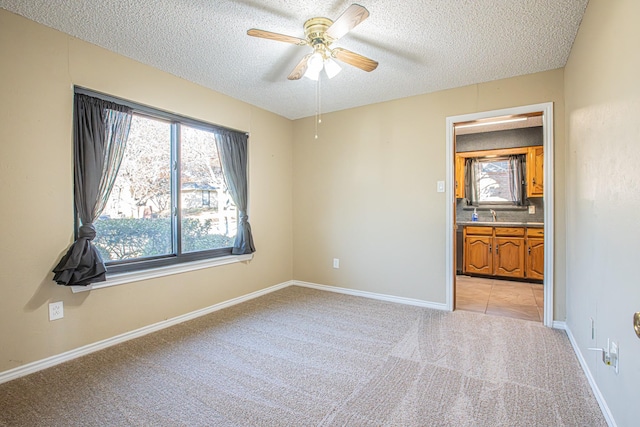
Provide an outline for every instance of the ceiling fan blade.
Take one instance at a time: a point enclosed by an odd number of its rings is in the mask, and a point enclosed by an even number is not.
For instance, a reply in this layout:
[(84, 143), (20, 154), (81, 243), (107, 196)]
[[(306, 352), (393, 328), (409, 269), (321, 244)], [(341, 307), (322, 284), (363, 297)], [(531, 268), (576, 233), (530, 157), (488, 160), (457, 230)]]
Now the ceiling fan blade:
[(365, 71), (370, 72), (376, 69), (378, 65), (378, 62), (348, 50), (341, 48), (333, 48), (332, 51), (332, 56), (341, 61), (361, 69)]
[(299, 38), (276, 33), (258, 29), (251, 29), (246, 32), (250, 36), (268, 39), (288, 43), (299, 45), (306, 45), (308, 44), (306, 40)]
[(308, 61), (312, 54), (305, 55), (302, 59), (296, 66), (293, 70), (288, 77), (289, 80), (298, 80), (304, 75), (307, 70), (308, 66)]
[(325, 34), (334, 40), (339, 39), (363, 21), (369, 17), (369, 11), (364, 7), (354, 3), (346, 9), (343, 13), (327, 30)]

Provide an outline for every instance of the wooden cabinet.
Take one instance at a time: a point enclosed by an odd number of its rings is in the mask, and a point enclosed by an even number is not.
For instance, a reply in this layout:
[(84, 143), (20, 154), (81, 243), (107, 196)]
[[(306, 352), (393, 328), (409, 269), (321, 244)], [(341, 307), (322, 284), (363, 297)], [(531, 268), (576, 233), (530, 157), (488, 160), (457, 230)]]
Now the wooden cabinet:
[(544, 230), (541, 228), (527, 228), (527, 241), (526, 270), (528, 278), (542, 280), (544, 279)]
[(458, 154), (455, 154), (455, 198), (465, 198), (465, 158)]
[(494, 227), (494, 245), (495, 249), (494, 260), (494, 275), (500, 276), (520, 278), (525, 277), (525, 244), (524, 239), (525, 229), (521, 227)]
[(520, 227), (466, 226), (464, 230), (464, 258), (463, 269), (464, 273), (517, 278), (543, 279), (543, 237), (540, 233), (543, 229), (527, 229)]
[(493, 240), (492, 236), (493, 232), (491, 227), (475, 227), (467, 226), (464, 231), (464, 240), (465, 244), (464, 251), (464, 272), (489, 275), (493, 274), (493, 253), (492, 248)]
[(528, 147), (527, 152), (527, 165), (526, 169), (527, 181), (527, 197), (542, 197), (544, 188), (544, 151), (542, 146), (535, 146), (533, 147)]

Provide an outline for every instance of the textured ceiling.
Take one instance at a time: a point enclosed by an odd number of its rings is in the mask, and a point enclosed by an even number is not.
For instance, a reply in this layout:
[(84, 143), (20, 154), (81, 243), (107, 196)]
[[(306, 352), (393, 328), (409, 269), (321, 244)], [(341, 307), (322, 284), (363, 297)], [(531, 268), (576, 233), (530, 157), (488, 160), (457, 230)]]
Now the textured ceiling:
[[(289, 81), (286, 76), (311, 48), (246, 36), (247, 29), (257, 28), (303, 38), (303, 22), (311, 17), (322, 16), (335, 20), (353, 1), (281, 0), (260, 1), (248, 0), (55, 0), (0, 0), (0, 7), (79, 38), (225, 94), (292, 119), (310, 116), (315, 113), (315, 82), (307, 79)], [(343, 71), (333, 79), (322, 81), (322, 111), (328, 112), (461, 86), (564, 67), (588, 0), (359, 0), (370, 12), (370, 17), (333, 45), (346, 48), (378, 61), (380, 66), (370, 74), (343, 63)]]

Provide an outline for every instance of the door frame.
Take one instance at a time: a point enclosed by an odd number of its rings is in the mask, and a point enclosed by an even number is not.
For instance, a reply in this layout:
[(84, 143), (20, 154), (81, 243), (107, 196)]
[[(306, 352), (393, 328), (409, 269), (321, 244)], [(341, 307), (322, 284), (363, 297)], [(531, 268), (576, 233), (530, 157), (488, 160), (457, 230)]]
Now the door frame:
[(554, 256), (554, 152), (553, 102), (538, 104), (446, 117), (446, 228), (447, 232), (446, 239), (446, 306), (448, 311), (454, 311), (454, 292), (456, 268), (455, 263), (454, 242), (456, 230), (454, 226), (454, 219), (456, 203), (454, 187), (455, 178), (454, 127), (456, 123), (509, 115), (518, 115), (542, 112), (544, 159), (544, 191), (543, 195), (544, 209), (544, 309), (543, 324), (548, 327), (553, 327)]

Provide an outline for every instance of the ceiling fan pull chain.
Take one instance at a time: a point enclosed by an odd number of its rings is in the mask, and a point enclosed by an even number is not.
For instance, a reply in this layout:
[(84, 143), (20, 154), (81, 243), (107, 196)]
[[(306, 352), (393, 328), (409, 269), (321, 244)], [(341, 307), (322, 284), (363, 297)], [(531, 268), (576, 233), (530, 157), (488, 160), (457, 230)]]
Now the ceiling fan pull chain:
[(315, 139), (318, 139), (318, 126), (321, 122), (321, 111), (320, 84), (321, 78), (318, 78), (318, 79), (316, 83), (316, 104), (315, 125)]
[(321, 78), (319, 78), (318, 81), (317, 87), (318, 95), (317, 93), (318, 103), (317, 107), (318, 111), (318, 123), (321, 124), (322, 122), (321, 100)]

